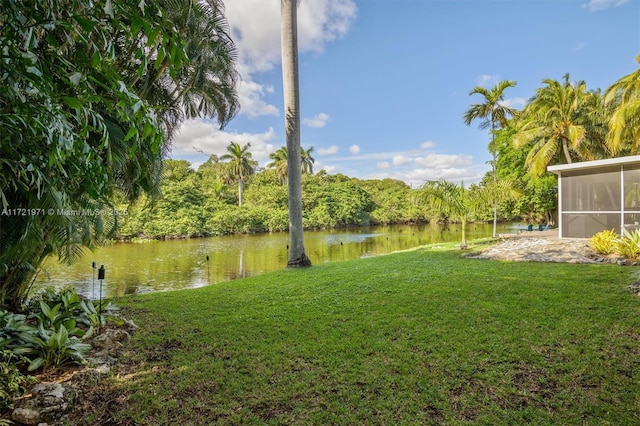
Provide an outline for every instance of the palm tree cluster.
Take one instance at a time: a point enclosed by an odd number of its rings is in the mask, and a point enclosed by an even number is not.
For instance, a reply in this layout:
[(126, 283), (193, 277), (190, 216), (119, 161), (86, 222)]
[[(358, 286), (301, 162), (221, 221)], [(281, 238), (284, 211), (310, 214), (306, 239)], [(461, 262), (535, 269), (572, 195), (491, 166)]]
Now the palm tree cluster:
[[(502, 81), (491, 90), (481, 87), (474, 88), (469, 95), (480, 94), (485, 98), (483, 103), (471, 105), (464, 115), (464, 121), (468, 126), (473, 120), (481, 119), (480, 128), (490, 129), (491, 139), (489, 150), (493, 156), (493, 172), (495, 180), (496, 149), (494, 141), (497, 130), (509, 127), (515, 130), (513, 147), (527, 150), (526, 166), (532, 176), (541, 176), (550, 165), (615, 157), (640, 153), (640, 68), (618, 80), (603, 93), (599, 90), (588, 90), (585, 81), (570, 82), (570, 74), (564, 75), (561, 81), (546, 78), (543, 84), (520, 112), (507, 107), (504, 101), (504, 90), (515, 85), (514, 81)], [(640, 55), (635, 59), (640, 63)]]
[[(510, 108), (505, 101), (505, 90), (516, 85), (515, 81), (501, 81), (490, 89), (478, 85), (468, 94), (483, 96), (483, 102), (471, 105), (463, 116), (464, 123), (468, 125), (479, 119), (481, 129), (489, 129), (491, 139), (488, 147), (492, 157), (492, 182), (484, 184), (492, 195), (493, 209), (493, 236), (496, 236), (498, 201), (505, 192), (507, 182), (498, 182), (498, 150), (496, 137), (501, 130), (509, 128), (512, 146), (516, 149), (526, 151), (525, 165), (531, 178), (536, 179), (544, 175), (549, 165), (586, 161), (640, 153), (640, 69), (623, 77), (606, 90), (604, 95), (598, 90), (588, 90), (585, 81), (571, 82), (568, 73), (560, 81), (545, 79), (521, 112)], [(446, 185), (429, 183), (424, 188), (430, 188), (431, 199), (442, 203), (443, 198), (433, 198), (435, 189), (444, 190)], [(640, 64), (640, 54), (636, 59)], [(456, 191), (444, 191), (451, 194)]]

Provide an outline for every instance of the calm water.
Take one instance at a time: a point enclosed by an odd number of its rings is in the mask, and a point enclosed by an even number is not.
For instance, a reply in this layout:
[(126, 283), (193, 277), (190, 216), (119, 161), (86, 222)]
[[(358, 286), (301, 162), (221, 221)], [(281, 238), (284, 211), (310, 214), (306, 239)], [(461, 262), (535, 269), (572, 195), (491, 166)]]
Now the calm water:
[[(70, 266), (59, 264), (56, 259), (49, 259), (36, 281), (36, 287), (50, 286), (59, 287), (72, 285), (82, 294), (91, 298), (99, 298), (100, 282), (91, 266), (94, 261), (99, 266), (104, 264), (106, 272), (101, 295), (108, 297), (126, 294), (199, 287), (285, 268), (287, 260), (288, 233), (273, 233), (268, 234), (240, 235), (182, 240), (156, 241), (141, 243), (118, 243), (89, 252), (76, 263)], [(422, 245), (460, 240), (460, 225), (443, 226), (427, 224), (413, 226), (403, 225), (353, 228), (323, 231), (305, 231), (305, 248), (313, 264), (369, 257), (412, 248)], [(468, 227), (468, 239), (492, 236), (492, 224), (473, 224)], [(504, 225), (498, 227), (498, 232), (505, 232), (510, 226)]]

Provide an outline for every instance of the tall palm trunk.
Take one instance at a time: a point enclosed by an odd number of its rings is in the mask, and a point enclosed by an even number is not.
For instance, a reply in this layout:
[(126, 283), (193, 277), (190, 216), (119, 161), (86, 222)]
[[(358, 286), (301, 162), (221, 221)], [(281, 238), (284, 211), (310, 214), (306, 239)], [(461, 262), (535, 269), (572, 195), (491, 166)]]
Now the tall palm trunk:
[[(300, 153), (300, 120), (297, 33), (297, 0), (281, 0), (282, 38), (282, 61), (286, 140), (288, 153)], [(290, 242), (289, 246), (288, 267), (302, 267), (311, 266), (311, 263), (305, 252), (303, 238), (302, 208), (301, 167), (301, 155), (288, 155), (287, 160), (288, 191), (289, 225)]]

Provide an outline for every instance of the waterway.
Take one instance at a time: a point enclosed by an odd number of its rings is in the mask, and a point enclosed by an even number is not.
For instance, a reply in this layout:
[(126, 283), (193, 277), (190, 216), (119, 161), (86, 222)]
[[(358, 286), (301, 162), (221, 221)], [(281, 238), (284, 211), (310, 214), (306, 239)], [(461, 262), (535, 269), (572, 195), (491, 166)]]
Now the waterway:
[[(85, 253), (84, 257), (70, 266), (61, 264), (54, 258), (48, 259), (36, 280), (35, 288), (74, 286), (80, 294), (90, 298), (110, 297), (128, 294), (201, 287), (285, 268), (288, 260), (288, 233), (267, 233), (136, 243), (116, 243)], [(427, 224), (345, 228), (320, 231), (305, 231), (305, 250), (314, 265), (330, 262), (370, 257), (413, 248), (423, 245), (460, 240), (460, 225), (448, 225)], [(488, 237), (492, 234), (492, 224), (470, 224), (468, 228), (468, 239)], [(501, 224), (497, 232), (513, 232), (512, 225)], [(104, 281), (98, 280), (98, 269), (103, 264), (105, 271)], [(92, 267), (94, 261), (97, 269)]]

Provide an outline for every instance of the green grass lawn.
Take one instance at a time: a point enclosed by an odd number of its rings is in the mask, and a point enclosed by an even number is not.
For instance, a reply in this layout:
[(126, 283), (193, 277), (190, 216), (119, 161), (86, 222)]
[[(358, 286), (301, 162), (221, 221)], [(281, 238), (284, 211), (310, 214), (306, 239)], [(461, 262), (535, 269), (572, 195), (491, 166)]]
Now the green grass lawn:
[(102, 388), (105, 404), (81, 420), (90, 423), (110, 409), (114, 424), (166, 425), (245, 424), (512, 424), (594, 424), (640, 425), (640, 299), (628, 291), (633, 268), (605, 265), (514, 263), (461, 258), (459, 250), (422, 249), (380, 257), (319, 265), (304, 270), (286, 270), (199, 289), (125, 297), (114, 301), (140, 328), (131, 341), (117, 373), (110, 377)]

